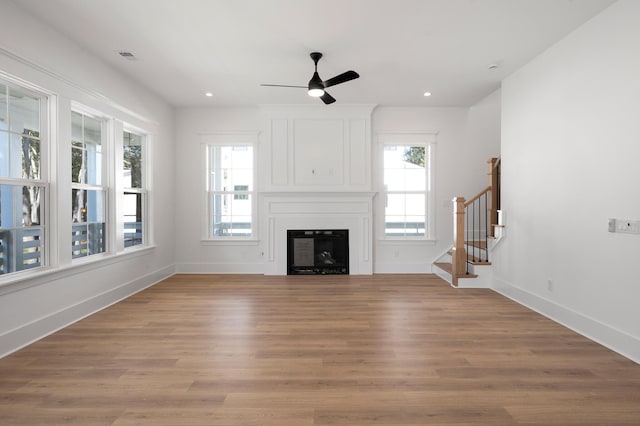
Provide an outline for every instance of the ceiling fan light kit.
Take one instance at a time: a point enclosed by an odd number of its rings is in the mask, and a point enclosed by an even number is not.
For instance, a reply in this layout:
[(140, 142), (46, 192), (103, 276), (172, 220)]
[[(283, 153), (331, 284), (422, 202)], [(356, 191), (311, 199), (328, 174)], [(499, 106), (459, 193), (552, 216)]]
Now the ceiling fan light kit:
[(308, 84), (308, 94), (313, 97), (320, 97), (325, 94), (324, 87), (323, 83), (316, 71), (311, 79)]
[(278, 87), (307, 88), (309, 96), (319, 98), (326, 104), (331, 104), (337, 100), (324, 90), (329, 87), (349, 81), (354, 79), (359, 78), (359, 74), (352, 70), (347, 71), (343, 73), (324, 81), (320, 77), (317, 70), (318, 61), (323, 57), (322, 53), (318, 52), (312, 52), (310, 56), (314, 63), (314, 73), (307, 86), (280, 85), (274, 84), (261, 84), (261, 86)]

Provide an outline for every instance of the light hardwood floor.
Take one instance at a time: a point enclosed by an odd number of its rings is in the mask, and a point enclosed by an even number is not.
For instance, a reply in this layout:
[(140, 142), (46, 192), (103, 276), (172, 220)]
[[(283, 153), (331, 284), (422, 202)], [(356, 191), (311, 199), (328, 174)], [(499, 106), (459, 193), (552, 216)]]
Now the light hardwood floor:
[(640, 425), (640, 366), (611, 351), (489, 290), (454, 289), (434, 275), (319, 276), (277, 277), (247, 276), (177, 275), (0, 360), (0, 424), (131, 425), (462, 425), (538, 424), (543, 425)]

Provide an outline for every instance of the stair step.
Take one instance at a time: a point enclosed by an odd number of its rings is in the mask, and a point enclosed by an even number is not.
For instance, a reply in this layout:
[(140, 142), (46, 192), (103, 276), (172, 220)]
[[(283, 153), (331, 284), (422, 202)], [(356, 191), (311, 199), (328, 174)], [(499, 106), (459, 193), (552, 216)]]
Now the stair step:
[(474, 265), (478, 265), (482, 266), (487, 265), (491, 265), (491, 262), (486, 260), (483, 260), (479, 258), (475, 257), (471, 257), (467, 259), (467, 262)]
[[(480, 258), (474, 256), (470, 256), (467, 258), (467, 262), (474, 265), (491, 265), (491, 262), (487, 260), (483, 260)], [(450, 250), (446, 253), (450, 256), (452, 256), (452, 250)]]
[[(433, 264), (434, 265), (450, 274), (452, 274), (452, 263), (438, 262)], [(462, 274), (458, 274), (457, 278), (475, 278), (478, 276), (477, 275), (469, 273), (464, 273)]]
[(469, 246), (478, 248), (482, 249), (486, 249), (487, 247), (487, 241), (483, 240), (468, 240), (470, 241), (465, 241), (465, 244)]

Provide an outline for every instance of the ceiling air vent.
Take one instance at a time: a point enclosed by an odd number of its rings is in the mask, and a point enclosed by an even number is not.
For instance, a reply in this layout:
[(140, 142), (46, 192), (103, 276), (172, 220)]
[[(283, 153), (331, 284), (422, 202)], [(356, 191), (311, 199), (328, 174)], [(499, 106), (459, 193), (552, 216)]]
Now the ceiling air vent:
[(119, 51), (118, 54), (125, 59), (133, 61), (137, 59), (133, 53), (126, 51)]

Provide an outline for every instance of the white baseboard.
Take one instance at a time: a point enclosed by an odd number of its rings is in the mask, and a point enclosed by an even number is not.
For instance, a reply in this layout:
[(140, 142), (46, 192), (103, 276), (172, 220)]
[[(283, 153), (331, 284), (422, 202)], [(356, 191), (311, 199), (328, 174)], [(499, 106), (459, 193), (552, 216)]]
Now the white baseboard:
[(548, 300), (494, 277), (492, 289), (497, 292), (570, 329), (608, 348), (633, 361), (640, 364), (640, 339), (602, 323), (594, 319)]
[(0, 335), (0, 358), (1, 358), (76, 322), (93, 314), (157, 283), (173, 275), (174, 267), (172, 265), (145, 275), (137, 279), (119, 286), (53, 313), (45, 316)]
[(261, 263), (184, 263), (176, 264), (176, 273), (183, 274), (264, 274), (265, 265)]
[(491, 288), (493, 281), (493, 265), (473, 265), (470, 272), (478, 276), (474, 278), (460, 278), (458, 281), (458, 288), (484, 288), (488, 289)]
[(375, 263), (373, 266), (373, 274), (425, 274), (432, 273), (431, 265), (425, 262), (419, 263)]
[[(274, 274), (270, 265), (251, 263), (237, 263), (233, 264), (227, 263), (180, 263), (176, 265), (176, 273), (183, 274), (265, 274), (270, 275)], [(430, 265), (423, 263), (418, 263), (414, 264), (408, 263), (386, 263), (374, 265), (374, 273), (387, 274), (415, 274), (432, 273)], [(368, 272), (362, 275), (370, 275)]]
[(490, 289), (490, 283), (486, 277), (479, 276), (475, 278), (458, 278), (458, 284), (457, 288), (464, 289)]

